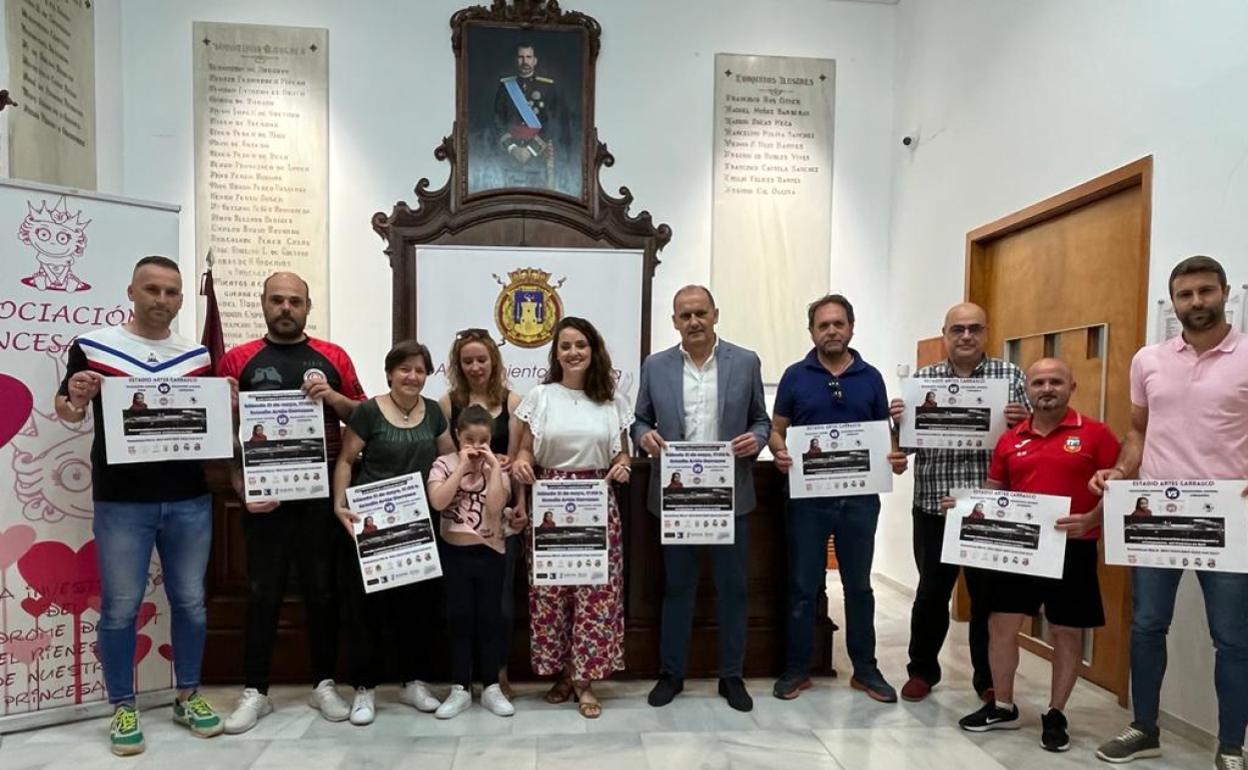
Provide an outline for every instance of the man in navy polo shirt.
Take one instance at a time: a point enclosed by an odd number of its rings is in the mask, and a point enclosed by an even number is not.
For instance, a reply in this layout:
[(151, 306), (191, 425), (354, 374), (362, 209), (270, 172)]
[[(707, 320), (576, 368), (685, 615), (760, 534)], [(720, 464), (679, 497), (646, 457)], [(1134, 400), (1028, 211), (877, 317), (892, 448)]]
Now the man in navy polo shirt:
[[(844, 594), (847, 649), (854, 668), (851, 686), (882, 702), (896, 702), (896, 692), (880, 673), (875, 655), (874, 598), (870, 577), (880, 505), (878, 494), (789, 500), (786, 513), (789, 571), (786, 671), (775, 683), (773, 695), (790, 700), (812, 685), (809, 677), (817, 599), (826, 578), (826, 543), (829, 535), (835, 535), (835, 547)], [(849, 346), (855, 328), (852, 304), (843, 296), (830, 293), (808, 307), (808, 327), (814, 347), (805, 358), (786, 368), (777, 390), (769, 444), (778, 470), (786, 474), (793, 464), (785, 439), (788, 426), (889, 420), (889, 401), (881, 374)], [(905, 472), (907, 456), (895, 449), (888, 457), (895, 474)]]

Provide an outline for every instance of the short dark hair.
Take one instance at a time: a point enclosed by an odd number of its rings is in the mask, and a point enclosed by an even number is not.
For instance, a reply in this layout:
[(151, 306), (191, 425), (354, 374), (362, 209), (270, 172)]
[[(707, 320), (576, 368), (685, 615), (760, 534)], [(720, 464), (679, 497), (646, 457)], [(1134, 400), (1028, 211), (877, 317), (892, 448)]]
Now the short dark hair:
[(807, 313), (808, 317), (808, 329), (813, 329), (815, 315), (819, 309), (828, 304), (836, 304), (841, 306), (846, 313), (848, 324), (853, 325), (855, 321), (854, 311), (851, 303), (846, 297), (840, 294), (828, 294), (809, 304)]
[(1173, 283), (1179, 276), (1200, 273), (1213, 273), (1218, 276), (1220, 285), (1225, 288), (1228, 284), (1224, 269), (1218, 261), (1210, 257), (1202, 255), (1194, 255), (1183, 260), (1174, 267), (1169, 278), (1168, 288), (1170, 296), (1173, 297)]
[(516, 44), (515, 51), (517, 52), (521, 49), (527, 48), (533, 50), (535, 56), (536, 54), (536, 47), (531, 41), (523, 40)]
[(177, 262), (167, 257), (159, 255), (150, 255), (144, 257), (137, 261), (134, 267), (135, 271), (146, 265), (152, 265), (163, 268), (170, 269), (180, 274), (180, 269)]
[(492, 432), (494, 419), (486, 408), (478, 404), (470, 404), (460, 412), (456, 422), (456, 431), (460, 432), (474, 426), (482, 426)]
[(413, 357), (418, 357), (422, 359), (427, 373), (433, 373), (433, 364), (431, 355), (428, 348), (423, 344), (413, 339), (408, 339), (395, 344), (385, 357), (384, 362), (384, 369), (388, 380), (391, 373), (406, 360)]

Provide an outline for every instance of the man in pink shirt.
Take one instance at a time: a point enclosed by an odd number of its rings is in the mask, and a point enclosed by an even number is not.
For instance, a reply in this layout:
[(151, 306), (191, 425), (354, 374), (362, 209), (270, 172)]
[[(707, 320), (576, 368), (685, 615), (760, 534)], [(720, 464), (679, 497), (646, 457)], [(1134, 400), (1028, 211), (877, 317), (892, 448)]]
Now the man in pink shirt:
[[(1225, 304), (1230, 293), (1222, 265), (1207, 256), (1194, 256), (1180, 262), (1171, 273), (1168, 290), (1183, 331), (1181, 336), (1138, 350), (1131, 367), (1132, 424), (1114, 467), (1098, 471), (1089, 483), (1094, 492), (1102, 492), (1109, 481), (1133, 477), (1158, 480), (1248, 479), (1248, 339), (1226, 321)], [(1166, 637), (1173, 615), (1182, 569), (1132, 567), (1133, 610), (1130, 663), (1134, 720), (1122, 733), (1098, 749), (1098, 759), (1118, 763), (1161, 755), (1157, 723), (1161, 688), (1167, 661)], [(1244, 770), (1243, 745), (1248, 717), (1248, 574), (1197, 571), (1216, 653), (1215, 678), (1219, 716), (1219, 746), (1215, 759), (1216, 770)]]

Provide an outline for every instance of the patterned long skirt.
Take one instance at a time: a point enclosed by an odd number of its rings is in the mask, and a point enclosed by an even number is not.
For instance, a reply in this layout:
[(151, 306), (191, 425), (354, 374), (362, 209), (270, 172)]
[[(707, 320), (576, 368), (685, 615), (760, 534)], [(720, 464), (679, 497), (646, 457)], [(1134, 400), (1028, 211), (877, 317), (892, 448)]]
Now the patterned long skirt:
[[(532, 533), (526, 533), (530, 586), (529, 600), (531, 645), (531, 666), (537, 675), (548, 676), (560, 674), (570, 667), (575, 680), (600, 680), (624, 668), (623, 560), (621, 522), (613, 485), (609, 484), (608, 503), (608, 582), (604, 585), (560, 586), (532, 586)], [(602, 478), (606, 472), (601, 470), (569, 471), (539, 468), (536, 477), (543, 479), (569, 479)]]

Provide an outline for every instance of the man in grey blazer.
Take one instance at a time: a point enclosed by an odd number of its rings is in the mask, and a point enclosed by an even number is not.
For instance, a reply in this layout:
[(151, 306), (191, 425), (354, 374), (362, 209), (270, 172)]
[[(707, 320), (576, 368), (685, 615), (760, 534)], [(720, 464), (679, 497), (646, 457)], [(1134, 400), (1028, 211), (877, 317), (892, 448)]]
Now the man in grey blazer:
[[(734, 541), (731, 545), (705, 546), (711, 550), (719, 613), (719, 692), (735, 710), (750, 711), (754, 705), (742, 679), (746, 629), (747, 515), (755, 506), (752, 465), (769, 437), (770, 421), (764, 400), (759, 357), (753, 352), (719, 339), (714, 330), (719, 311), (708, 288), (688, 285), (677, 292), (673, 301), (673, 324), (681, 336), (681, 344), (649, 356), (642, 366), (632, 434), (635, 443), (656, 459), (668, 441), (730, 442), (735, 456)], [(660, 679), (648, 696), (649, 704), (657, 707), (667, 705), (682, 690), (697, 585), (699, 545), (664, 545), (665, 585), (662, 611)], [(652, 469), (647, 507), (657, 516), (660, 511), (660, 472)]]

